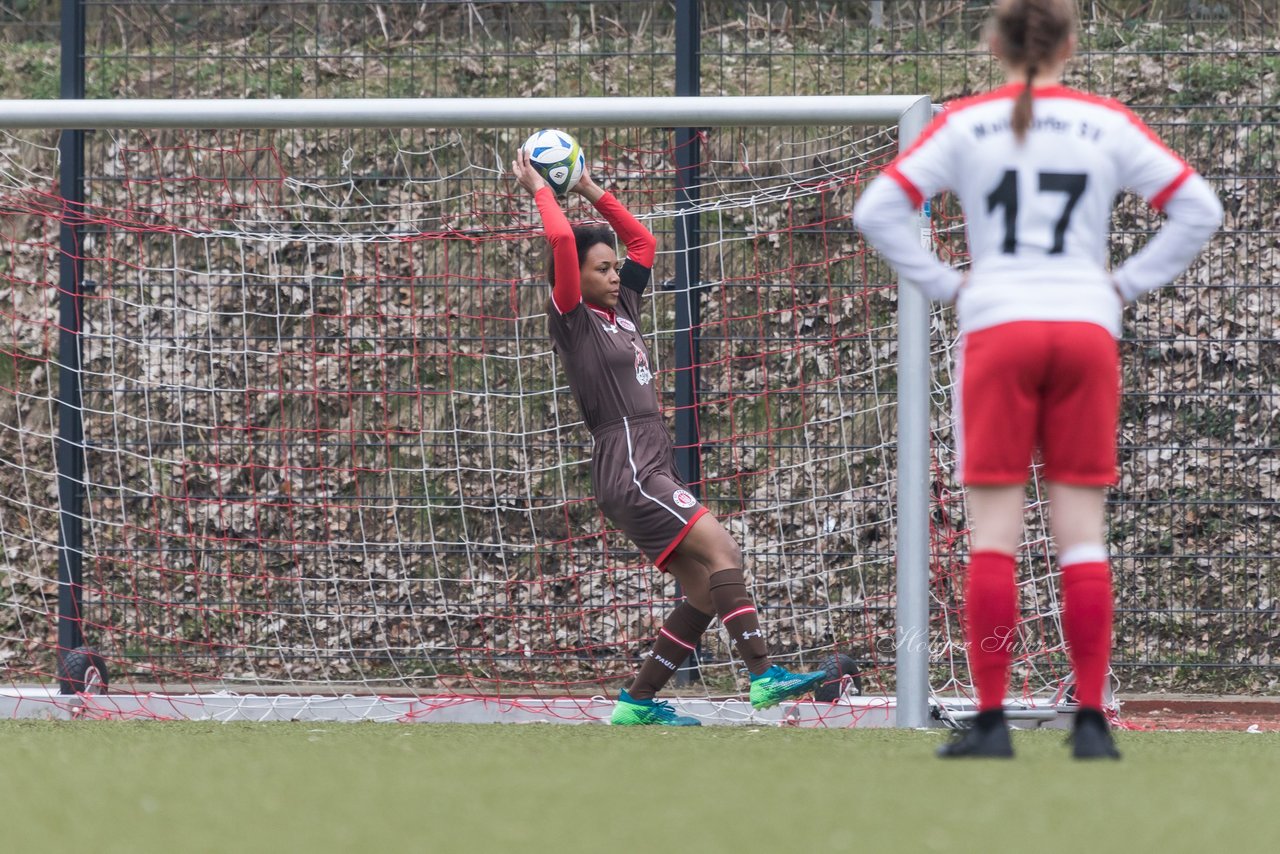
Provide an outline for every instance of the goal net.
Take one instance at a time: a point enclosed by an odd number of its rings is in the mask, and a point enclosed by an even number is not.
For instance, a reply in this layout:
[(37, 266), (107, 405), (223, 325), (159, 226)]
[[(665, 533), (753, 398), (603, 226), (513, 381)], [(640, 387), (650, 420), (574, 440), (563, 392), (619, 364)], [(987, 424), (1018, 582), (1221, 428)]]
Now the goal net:
[[(565, 719), (590, 719), (589, 698), (614, 696), (648, 650), (679, 593), (602, 515), (590, 494), (590, 440), (548, 341), (544, 241), (533, 203), (510, 179), (508, 163), (528, 129), (101, 130), (88, 134), (84, 209), (67, 206), (58, 195), (56, 131), (0, 134), (0, 579), (0, 652), (10, 686), (56, 685), (59, 548), (69, 526), (80, 526), (79, 629), (110, 670), (112, 694), (406, 696), (423, 715), (466, 698), (569, 698)], [(681, 326), (676, 194), (678, 150), (668, 129), (570, 127), (586, 149), (590, 170), (657, 235), (659, 251), (642, 318), (665, 414), (691, 410), (697, 434), (672, 430), (678, 445), (697, 445), (700, 496), (741, 545), (770, 648), (780, 664), (810, 670), (847, 655), (859, 673), (830, 692), (892, 697), (899, 642), (927, 644), (931, 691), (963, 700), (969, 690), (957, 603), (966, 542), (962, 496), (952, 476), (948, 311), (932, 315), (929, 637), (896, 638), (897, 296), (891, 273), (851, 230), (848, 214), (860, 189), (898, 150), (895, 127), (742, 127), (708, 127), (696, 137), (696, 325)], [(78, 224), (75, 260), (83, 274), (80, 388), (84, 462), (78, 509), (59, 507), (56, 456), (59, 415), (59, 227)], [(1050, 570), (1039, 524), (1030, 527), (1015, 694), (1052, 698), (1067, 674)], [(725, 708), (747, 688), (741, 663), (715, 623), (672, 693)], [(676, 400), (678, 337), (696, 339), (696, 396)], [(953, 216), (934, 215), (942, 251), (964, 254)], [(596, 216), (574, 195), (567, 214), (576, 223)]]

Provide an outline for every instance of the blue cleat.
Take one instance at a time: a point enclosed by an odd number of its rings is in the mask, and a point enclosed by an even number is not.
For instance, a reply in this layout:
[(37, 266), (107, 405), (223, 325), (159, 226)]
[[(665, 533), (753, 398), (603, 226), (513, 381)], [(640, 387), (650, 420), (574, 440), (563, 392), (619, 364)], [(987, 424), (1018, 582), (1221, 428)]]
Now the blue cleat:
[(677, 714), (668, 702), (649, 699), (635, 700), (623, 689), (611, 715), (610, 724), (616, 726), (641, 726), (648, 725), (671, 726), (701, 726), (700, 721), (695, 718)]
[(750, 688), (750, 700), (753, 707), (758, 710), (770, 708), (785, 700), (806, 694), (820, 686), (826, 678), (826, 670), (821, 670), (810, 673), (794, 674), (779, 665), (774, 665), (763, 673), (752, 677)]

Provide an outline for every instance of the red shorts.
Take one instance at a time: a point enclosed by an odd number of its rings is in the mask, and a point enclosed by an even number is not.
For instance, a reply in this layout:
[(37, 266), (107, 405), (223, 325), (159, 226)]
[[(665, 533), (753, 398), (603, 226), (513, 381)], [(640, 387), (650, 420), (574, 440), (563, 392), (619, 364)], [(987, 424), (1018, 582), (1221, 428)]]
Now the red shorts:
[(1003, 324), (963, 335), (957, 357), (956, 429), (959, 452), (958, 476), (963, 484), (979, 486), (1024, 484), (1036, 449), (1040, 451), (1046, 480), (1081, 486), (1106, 486), (1116, 483), (1116, 440), (1120, 385), (1118, 345), (1106, 328), (1088, 322), (1026, 321)]

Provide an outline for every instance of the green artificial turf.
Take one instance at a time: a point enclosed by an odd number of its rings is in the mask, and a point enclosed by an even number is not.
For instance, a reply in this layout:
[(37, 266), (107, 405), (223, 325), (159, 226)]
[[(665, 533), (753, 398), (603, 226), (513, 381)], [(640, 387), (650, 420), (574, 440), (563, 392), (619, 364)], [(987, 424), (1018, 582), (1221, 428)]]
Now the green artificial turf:
[(63, 722), (0, 722), (0, 835), (6, 851), (121, 851), (742, 852), (873, 851), (878, 853), (939, 851), (1218, 852), (1275, 851), (1280, 830), (1280, 734), (1120, 732), (1121, 763), (1080, 763), (1069, 760), (1060, 731), (1016, 732), (1014, 761), (940, 761), (931, 754), (944, 736), (941, 732), (708, 727), (682, 730), (536, 725), (260, 724)]

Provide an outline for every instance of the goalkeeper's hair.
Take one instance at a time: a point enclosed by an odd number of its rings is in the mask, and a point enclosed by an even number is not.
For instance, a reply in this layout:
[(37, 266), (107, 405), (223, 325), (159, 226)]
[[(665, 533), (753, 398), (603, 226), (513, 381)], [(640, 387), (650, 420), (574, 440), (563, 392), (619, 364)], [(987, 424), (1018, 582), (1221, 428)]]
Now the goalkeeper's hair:
[[(572, 230), (574, 234), (578, 261), (580, 268), (585, 263), (587, 254), (594, 245), (605, 243), (616, 251), (617, 247), (615, 234), (608, 227), (597, 225), (589, 226), (573, 226)], [(554, 288), (555, 282), (554, 254), (548, 246), (548, 267), (547, 278), (550, 285)]]

